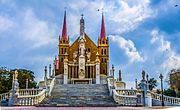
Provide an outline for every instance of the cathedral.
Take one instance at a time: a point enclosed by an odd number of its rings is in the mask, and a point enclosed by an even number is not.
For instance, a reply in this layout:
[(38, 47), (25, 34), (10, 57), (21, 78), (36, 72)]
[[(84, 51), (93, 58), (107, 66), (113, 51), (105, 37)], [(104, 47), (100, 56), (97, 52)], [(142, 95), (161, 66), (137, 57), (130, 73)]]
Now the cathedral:
[(58, 58), (55, 58), (54, 62), (55, 74), (57, 76), (62, 76), (63, 82), (65, 84), (99, 84), (103, 82), (101, 80), (109, 75), (109, 50), (108, 37), (106, 36), (104, 20), (104, 16), (102, 12), (102, 20), (101, 27), (100, 36), (97, 35), (98, 39), (98, 41), (97, 45), (92, 41), (90, 37), (86, 34), (85, 29), (85, 21), (83, 17), (83, 15), (81, 15), (80, 24), (80, 31), (79, 35), (75, 41), (71, 44), (70, 45), (70, 40), (67, 34), (66, 17), (66, 10), (64, 13), (64, 19), (62, 31), (62, 35), (60, 36), (59, 37), (59, 43), (58, 47), (59, 49)]

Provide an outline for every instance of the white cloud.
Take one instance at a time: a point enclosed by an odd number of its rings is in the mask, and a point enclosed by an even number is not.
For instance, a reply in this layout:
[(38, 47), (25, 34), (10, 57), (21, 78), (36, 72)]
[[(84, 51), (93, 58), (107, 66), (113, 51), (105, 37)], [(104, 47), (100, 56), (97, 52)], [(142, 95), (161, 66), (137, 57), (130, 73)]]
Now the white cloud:
[(14, 25), (12, 24), (14, 24), (12, 20), (7, 17), (3, 16), (0, 16), (0, 32), (2, 32), (6, 31)]
[(150, 4), (149, 0), (135, 0), (132, 5), (132, 2), (130, 7), (130, 0), (125, 1), (121, 0), (119, 0), (119, 6), (111, 9), (108, 13), (110, 14), (108, 15), (110, 19), (111, 23), (114, 28), (113, 28), (116, 33), (120, 33), (127, 32), (133, 30), (142, 22), (146, 19), (153, 16), (152, 15), (153, 12), (149, 5)]
[(164, 41), (164, 36), (160, 35), (159, 36), (159, 31), (157, 30), (153, 30), (151, 33), (152, 38), (151, 41), (152, 45), (154, 43), (158, 44), (158, 51), (162, 52), (171, 50), (170, 44), (171, 45), (169, 41), (165, 40)]
[(31, 9), (27, 9), (24, 13), (23, 11), (24, 14), (22, 14), (22, 21), (20, 22), (21, 26), (21, 29), (20, 34), (22, 38), (23, 39), (27, 41), (32, 43), (33, 44), (32, 47), (38, 47), (49, 44), (49, 43), (53, 43), (57, 41), (57, 40), (53, 38), (53, 36), (55, 33), (54, 29), (52, 28), (51, 27), (48, 23), (48, 22), (38, 19), (34, 13)]
[(166, 40), (165, 39), (163, 35), (158, 32), (160, 31), (156, 30), (153, 30), (151, 34), (152, 36), (151, 42), (152, 44), (156, 44), (157, 46), (157, 51), (161, 53), (165, 56), (165, 58), (162, 64), (161, 63), (161, 67), (166, 71), (164, 72), (167, 72), (172, 69), (175, 68), (180, 68), (180, 55), (175, 52), (171, 46), (171, 45), (170, 41)]
[(115, 36), (111, 35), (108, 37), (112, 38), (112, 41), (118, 43), (119, 47), (123, 50), (124, 50), (126, 55), (130, 58), (130, 62), (141, 61), (139, 62), (143, 62), (146, 60), (142, 57), (141, 57), (134, 44), (131, 40), (127, 40), (120, 36), (116, 35)]
[(79, 33), (79, 24), (80, 14), (84, 13), (85, 20), (86, 32), (88, 32), (88, 34), (96, 33), (98, 29), (100, 33), (101, 13), (96, 10), (101, 9), (103, 8), (105, 17), (106, 30), (107, 34), (110, 33), (118, 34), (131, 31), (135, 29), (141, 23), (145, 20), (150, 17), (155, 16), (155, 14), (149, 5), (151, 1), (147, 0), (129, 0), (121, 1), (123, 0), (105, 1), (98, 0), (96, 1), (80, 0), (79, 2), (73, 1), (67, 3), (68, 5), (68, 14), (67, 18), (70, 21), (66, 24), (69, 24), (68, 29), (70, 29), (71, 30), (67, 32), (73, 37), (72, 33)]

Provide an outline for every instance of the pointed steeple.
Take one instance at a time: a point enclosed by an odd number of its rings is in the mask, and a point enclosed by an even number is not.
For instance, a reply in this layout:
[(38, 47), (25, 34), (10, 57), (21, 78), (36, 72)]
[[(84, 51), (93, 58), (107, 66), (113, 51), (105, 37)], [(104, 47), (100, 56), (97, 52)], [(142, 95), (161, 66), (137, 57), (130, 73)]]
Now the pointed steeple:
[(83, 36), (84, 34), (84, 30), (85, 28), (84, 23), (83, 14), (81, 15), (80, 24), (80, 36)]
[(68, 39), (67, 38), (67, 33), (66, 20), (66, 11), (65, 9), (64, 15), (64, 19), (62, 31), (62, 38)]
[(102, 21), (101, 28), (100, 39), (105, 38), (106, 38), (105, 26), (104, 21), (104, 16), (102, 11)]

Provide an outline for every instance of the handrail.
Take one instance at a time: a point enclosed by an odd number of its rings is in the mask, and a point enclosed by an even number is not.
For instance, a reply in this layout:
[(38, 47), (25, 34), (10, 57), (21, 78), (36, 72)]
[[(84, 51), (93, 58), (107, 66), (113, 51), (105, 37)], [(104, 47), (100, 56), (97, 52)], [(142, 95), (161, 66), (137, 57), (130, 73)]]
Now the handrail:
[(137, 97), (136, 96), (122, 95), (118, 94), (114, 88), (113, 93), (113, 97), (116, 103), (120, 104), (121, 105), (128, 105), (133, 106), (137, 105)]
[(30, 95), (22, 96), (18, 96), (18, 105), (26, 106), (31, 105), (39, 104), (45, 97), (46, 90), (44, 88), (39, 94), (35, 95)]
[(18, 92), (19, 96), (33, 95), (36, 95), (40, 93), (43, 89), (19, 89)]
[(47, 95), (51, 96), (51, 93), (54, 87), (55, 81), (56, 78), (53, 78), (49, 86), (49, 94)]
[(0, 95), (0, 101), (7, 99), (9, 99), (10, 95), (10, 90), (9, 92), (1, 94)]
[[(164, 102), (166, 102), (172, 104), (180, 105), (180, 98), (172, 97), (164, 95), (163, 96)], [(149, 91), (149, 92), (151, 95), (152, 99), (153, 99), (157, 100), (162, 101), (162, 95), (160, 94), (154, 93)]]

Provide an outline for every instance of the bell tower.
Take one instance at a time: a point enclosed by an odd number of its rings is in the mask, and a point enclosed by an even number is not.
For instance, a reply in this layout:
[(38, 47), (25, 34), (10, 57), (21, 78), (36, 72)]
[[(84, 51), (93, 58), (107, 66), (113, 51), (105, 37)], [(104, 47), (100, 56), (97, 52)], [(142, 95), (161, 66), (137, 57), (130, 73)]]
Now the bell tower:
[(109, 73), (109, 50), (108, 37), (106, 37), (105, 27), (104, 20), (104, 16), (102, 12), (102, 17), (101, 30), (100, 37), (98, 39), (98, 48), (100, 63), (100, 74), (107, 75), (108, 77)]
[(64, 15), (64, 19), (62, 31), (62, 35), (60, 36), (59, 37), (59, 65), (58, 74), (63, 74), (64, 72), (64, 59), (69, 57), (69, 37), (67, 35), (66, 19), (66, 11), (65, 9)]

